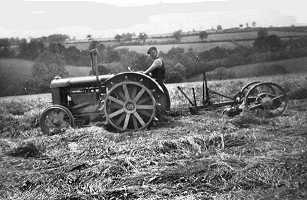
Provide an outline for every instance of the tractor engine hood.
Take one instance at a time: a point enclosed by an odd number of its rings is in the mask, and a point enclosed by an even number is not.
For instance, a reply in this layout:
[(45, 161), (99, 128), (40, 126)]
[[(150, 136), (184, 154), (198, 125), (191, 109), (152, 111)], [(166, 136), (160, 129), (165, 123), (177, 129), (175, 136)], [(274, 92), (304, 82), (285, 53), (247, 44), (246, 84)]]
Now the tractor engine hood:
[[(69, 87), (77, 87), (92, 86), (96, 84), (97, 84), (97, 77), (95, 76), (81, 76), (83, 77), (79, 77), (61, 78), (56, 78), (51, 81), (50, 88)], [(106, 74), (108, 75), (99, 75), (98, 77), (100, 82), (104, 82), (108, 79), (113, 77), (115, 75), (111, 74)]]

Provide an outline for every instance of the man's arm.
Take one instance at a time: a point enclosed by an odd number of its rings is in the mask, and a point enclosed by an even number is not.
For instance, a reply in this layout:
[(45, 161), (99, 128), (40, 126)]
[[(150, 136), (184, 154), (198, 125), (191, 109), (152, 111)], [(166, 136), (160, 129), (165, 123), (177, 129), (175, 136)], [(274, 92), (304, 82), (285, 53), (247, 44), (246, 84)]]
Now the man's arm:
[(153, 71), (153, 70), (162, 66), (162, 61), (159, 57), (157, 60), (156, 58), (150, 67), (147, 67), (149, 68), (145, 71), (143, 72), (146, 74), (147, 74)]

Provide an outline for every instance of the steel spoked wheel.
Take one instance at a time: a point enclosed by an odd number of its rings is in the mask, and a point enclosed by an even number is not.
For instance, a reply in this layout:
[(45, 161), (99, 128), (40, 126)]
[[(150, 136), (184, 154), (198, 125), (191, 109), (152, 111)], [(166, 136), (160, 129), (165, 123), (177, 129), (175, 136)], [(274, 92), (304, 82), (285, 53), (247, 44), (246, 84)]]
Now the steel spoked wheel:
[(260, 83), (259, 81), (253, 81), (255, 82), (251, 82), (243, 86), (239, 92), (235, 94), (233, 98), (236, 103), (239, 104), (243, 103), (244, 99), (244, 98), (246, 94), (253, 85)]
[(40, 126), (43, 133), (48, 135), (52, 135), (61, 133), (65, 132), (68, 128), (74, 127), (74, 123), (72, 115), (69, 110), (67, 110), (61, 107), (50, 107), (45, 110), (42, 114), (40, 118)]
[(108, 121), (114, 128), (120, 131), (131, 130), (137, 130), (145, 128), (151, 123), (155, 115), (156, 107), (156, 103), (155, 99), (150, 90), (143, 85), (139, 83), (135, 82), (130, 82), (126, 81), (117, 84), (112, 87), (108, 93), (105, 100), (105, 114)]
[(259, 81), (253, 81), (255, 82), (251, 82), (243, 86), (240, 91), (236, 94), (235, 94), (234, 98), (237, 103), (242, 103), (244, 100), (244, 98), (246, 94), (252, 85), (254, 85), (260, 83)]
[(261, 83), (258, 81), (254, 81), (252, 82), (251, 82), (242, 87), (240, 92), (244, 94), (246, 94), (251, 87), (256, 84), (257, 84)]
[(277, 84), (273, 83), (259, 83), (250, 88), (245, 97), (244, 100), (245, 107), (251, 111), (255, 112), (258, 115), (266, 117), (273, 117), (281, 115), (286, 109), (288, 105), (288, 97), (282, 87)]

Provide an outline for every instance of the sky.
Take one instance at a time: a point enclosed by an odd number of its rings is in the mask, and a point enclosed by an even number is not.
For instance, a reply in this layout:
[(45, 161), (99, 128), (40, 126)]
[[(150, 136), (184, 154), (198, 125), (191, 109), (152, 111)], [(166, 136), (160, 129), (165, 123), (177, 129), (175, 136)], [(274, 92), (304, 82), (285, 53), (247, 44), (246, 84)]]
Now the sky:
[(171, 33), (180, 29), (184, 31), (199, 30), (214, 28), (218, 25), (222, 25), (223, 28), (237, 27), (241, 24), (256, 22), (257, 26), (272, 26), (307, 25), (307, 16), (305, 0), (1, 0), (0, 13), (0, 37), (20, 37), (24, 38), (45, 36), (57, 33), (65, 34), (78, 39), (85, 39), (88, 34), (92, 35), (95, 38), (112, 38), (117, 34), (132, 32), (136, 33), (145, 32), (148, 34), (156, 34)]

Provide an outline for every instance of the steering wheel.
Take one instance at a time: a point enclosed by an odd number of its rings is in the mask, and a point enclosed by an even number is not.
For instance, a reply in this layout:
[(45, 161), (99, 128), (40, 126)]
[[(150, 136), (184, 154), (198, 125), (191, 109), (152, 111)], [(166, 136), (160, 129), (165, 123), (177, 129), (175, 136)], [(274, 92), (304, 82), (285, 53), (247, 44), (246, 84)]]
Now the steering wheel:
[(129, 66), (127, 67), (130, 72), (134, 72), (134, 69), (133, 71), (132, 66)]
[(133, 70), (134, 66), (128, 66), (127, 69), (131, 72), (137, 72), (145, 74), (149, 76), (151, 76), (151, 73), (144, 73), (144, 71), (135, 71), (134, 68)]

